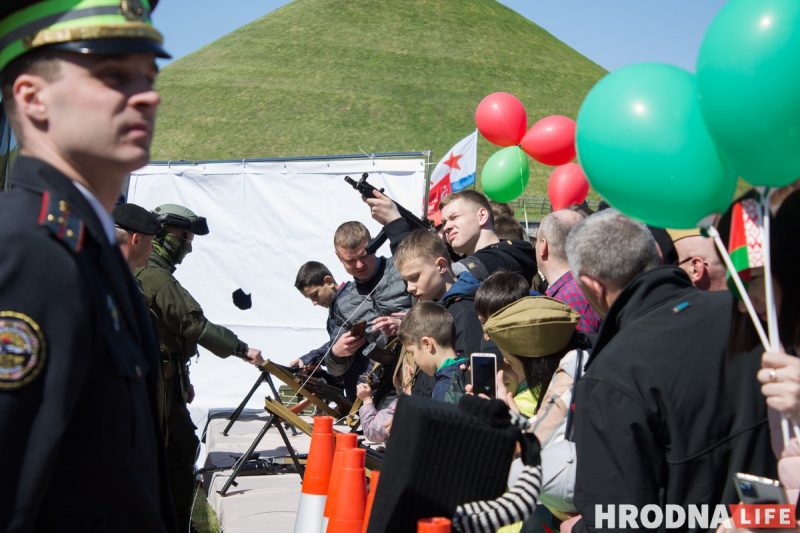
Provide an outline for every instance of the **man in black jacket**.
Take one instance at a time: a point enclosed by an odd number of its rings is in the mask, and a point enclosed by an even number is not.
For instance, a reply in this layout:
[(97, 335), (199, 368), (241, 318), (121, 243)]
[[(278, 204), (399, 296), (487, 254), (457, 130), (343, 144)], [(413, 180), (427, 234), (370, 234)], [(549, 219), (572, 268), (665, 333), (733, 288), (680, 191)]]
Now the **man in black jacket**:
[(162, 35), (150, 25), (150, 1), (38, 2), (17, 0), (0, 5), (0, 64), (4, 107), (21, 147), (11, 175), (12, 191), (0, 196), (0, 418), (0, 457), (4, 458), (3, 482), (0, 486), (0, 531), (68, 531), (162, 532), (175, 530), (156, 401), (159, 375), (158, 347), (144, 303), (116, 242), (111, 212), (127, 174), (147, 163), (159, 97), (155, 89), (156, 57), (168, 57), (161, 46)]
[[(442, 233), (455, 252), (464, 258), (452, 266), (456, 274), (468, 269), (480, 282), (498, 269), (518, 273), (530, 282), (537, 273), (537, 267), (533, 247), (528, 241), (516, 240), (500, 240), (494, 230), (494, 218), (490, 204), (486, 197), (478, 191), (467, 189), (450, 195), (440, 204), (443, 224)], [(389, 239), (393, 253), (404, 238), (412, 231), (406, 220), (402, 218), (395, 204), (383, 194), (376, 192), (376, 197), (364, 200), (370, 207), (373, 218), (384, 226), (384, 230)]]
[(575, 524), (575, 531), (618, 529), (607, 520), (609, 505), (616, 505), (616, 517), (622, 504), (633, 504), (639, 511), (646, 505), (728, 504), (737, 502), (732, 476), (738, 471), (774, 477), (775, 461), (771, 451), (765, 406), (755, 376), (760, 363), (757, 358), (728, 355), (727, 348), (732, 302), (730, 293), (710, 293), (694, 289), (684, 271), (672, 266), (660, 266), (654, 240), (645, 226), (611, 210), (602, 211), (579, 223), (567, 237), (567, 254), (572, 270), (593, 307), (605, 319), (587, 369), (577, 387), (575, 409), (575, 440), (577, 455), (575, 503), (583, 519)]

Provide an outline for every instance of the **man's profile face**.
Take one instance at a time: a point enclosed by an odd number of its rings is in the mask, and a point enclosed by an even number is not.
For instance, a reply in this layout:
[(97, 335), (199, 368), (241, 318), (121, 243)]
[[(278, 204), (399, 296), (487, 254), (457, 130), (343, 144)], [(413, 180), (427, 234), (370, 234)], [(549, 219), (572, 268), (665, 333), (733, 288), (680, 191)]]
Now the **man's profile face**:
[(377, 269), (377, 259), (374, 254), (370, 254), (366, 251), (367, 241), (357, 247), (352, 249), (336, 247), (336, 254), (347, 273), (357, 280), (366, 281), (372, 277)]
[(45, 135), (62, 158), (83, 173), (107, 170), (111, 172), (129, 172), (145, 165), (149, 160), (157, 107), (161, 99), (154, 88), (157, 71), (153, 54), (132, 54), (121, 56), (64, 53), (64, 58), (60, 60), (58, 76), (48, 82), (40, 78), (39, 98), (46, 111), (42, 126), (46, 131)]
[(470, 254), (475, 252), (474, 248), (480, 236), (481, 226), (481, 209), (470, 202), (462, 199), (457, 199), (447, 204), (442, 210), (443, 230), (446, 238), (456, 252), (462, 254)]
[(317, 305), (327, 308), (331, 307), (336, 291), (336, 287), (332, 284), (314, 285), (307, 286), (302, 289), (302, 294), (316, 306)]
[(442, 276), (441, 268), (432, 260), (420, 257), (405, 261), (397, 267), (402, 279), (406, 282), (406, 291), (419, 301), (435, 301), (445, 294), (445, 282)]

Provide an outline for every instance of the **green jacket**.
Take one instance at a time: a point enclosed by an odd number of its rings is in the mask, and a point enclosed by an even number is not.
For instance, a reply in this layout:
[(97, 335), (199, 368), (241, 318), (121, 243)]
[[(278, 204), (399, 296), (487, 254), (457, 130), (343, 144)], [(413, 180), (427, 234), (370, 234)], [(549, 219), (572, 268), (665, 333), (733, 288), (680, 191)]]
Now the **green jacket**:
[(134, 275), (140, 285), (149, 310), (154, 317), (161, 353), (167, 355), (178, 355), (182, 359), (190, 357), (196, 353), (198, 343), (219, 357), (227, 357), (232, 354), (244, 357), (248, 348), (231, 330), (213, 323), (206, 318), (200, 305), (172, 274), (174, 268), (169, 262), (154, 251), (149, 258), (148, 265), (138, 270)]

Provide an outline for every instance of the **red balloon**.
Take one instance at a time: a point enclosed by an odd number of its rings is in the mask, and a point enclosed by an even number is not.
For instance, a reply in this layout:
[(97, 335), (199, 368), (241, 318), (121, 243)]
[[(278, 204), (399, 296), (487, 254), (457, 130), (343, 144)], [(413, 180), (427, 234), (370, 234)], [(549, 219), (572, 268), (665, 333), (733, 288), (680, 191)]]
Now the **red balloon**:
[(523, 105), (514, 95), (504, 92), (498, 92), (487, 95), (478, 105), (475, 115), (477, 127), (480, 132), (489, 142), (503, 147), (518, 145), (525, 134), (527, 126), (527, 115)]
[(552, 115), (537, 121), (523, 137), (521, 143), (522, 149), (530, 156), (539, 162), (546, 165), (555, 166), (566, 164), (573, 160), (576, 155), (575, 140), (576, 122), (568, 117), (560, 115)]
[(568, 163), (556, 168), (551, 175), (548, 182), (548, 194), (553, 210), (557, 210), (567, 208), (573, 205), (581, 204), (587, 197), (590, 186), (586, 176), (580, 165), (576, 163)]

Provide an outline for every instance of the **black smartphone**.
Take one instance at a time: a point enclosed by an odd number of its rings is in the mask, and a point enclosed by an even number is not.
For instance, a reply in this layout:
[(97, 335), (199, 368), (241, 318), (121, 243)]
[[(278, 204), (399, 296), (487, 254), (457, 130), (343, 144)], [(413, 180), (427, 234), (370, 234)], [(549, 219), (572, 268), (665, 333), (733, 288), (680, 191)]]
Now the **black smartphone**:
[(489, 353), (472, 353), (470, 356), (470, 363), (471, 381), (473, 389), (473, 394), (477, 395), (482, 394), (492, 398), (496, 398), (496, 386), (497, 360), (495, 354)]
[(350, 328), (350, 332), (353, 337), (359, 338), (364, 336), (366, 331), (366, 321), (361, 321), (356, 323)]
[(749, 504), (784, 504), (788, 503), (786, 495), (780, 481), (758, 476), (742, 473), (736, 473), (734, 476), (735, 487), (742, 503)]

